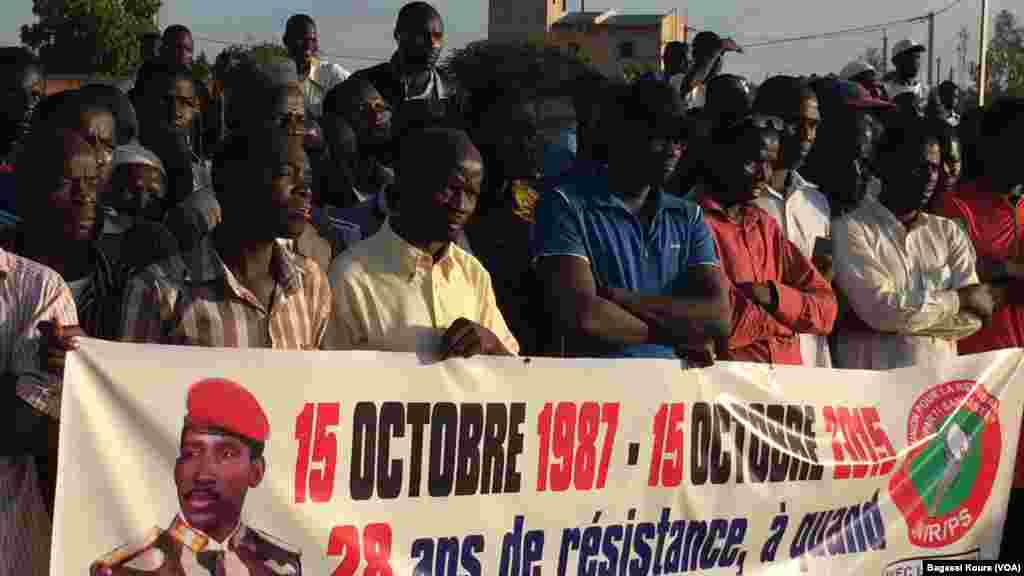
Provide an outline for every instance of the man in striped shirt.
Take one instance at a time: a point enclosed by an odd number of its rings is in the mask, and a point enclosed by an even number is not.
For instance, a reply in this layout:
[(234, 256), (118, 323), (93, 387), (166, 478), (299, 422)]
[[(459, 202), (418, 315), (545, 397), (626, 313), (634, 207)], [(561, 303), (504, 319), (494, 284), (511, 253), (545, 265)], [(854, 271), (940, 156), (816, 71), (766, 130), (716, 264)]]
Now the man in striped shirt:
[(269, 126), (233, 136), (216, 167), (226, 186), (219, 197), (223, 215), (222, 223), (190, 252), (152, 266), (130, 282), (126, 292), (122, 337), (124, 341), (219, 347), (298, 349), (320, 349), (331, 310), (331, 293), (324, 271), (312, 260), (295, 253), (277, 238), (295, 239), (303, 232), (311, 211), (308, 164), (300, 137), (290, 136), (281, 126)]
[(41, 576), (49, 573), (50, 537), (50, 520), (47, 509), (53, 482), (40, 482), (40, 477), (53, 472), (55, 461), (49, 467), (41, 458), (47, 459), (49, 444), (56, 442), (56, 420), (60, 412), (60, 385), (65, 351), (74, 348), (74, 337), (80, 335), (75, 305), (68, 287), (57, 273), (50, 268), (0, 249), (0, 377), (7, 392), (2, 420), (7, 426), (0, 445), (0, 538), (0, 574), (18, 574)]

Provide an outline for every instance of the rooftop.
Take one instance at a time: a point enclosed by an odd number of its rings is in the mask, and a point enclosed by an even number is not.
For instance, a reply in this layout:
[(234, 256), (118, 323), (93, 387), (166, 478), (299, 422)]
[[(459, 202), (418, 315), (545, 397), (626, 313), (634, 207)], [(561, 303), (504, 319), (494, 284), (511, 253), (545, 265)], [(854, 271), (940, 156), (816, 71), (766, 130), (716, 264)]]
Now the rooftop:
[(605, 12), (568, 12), (552, 25), (557, 26), (570, 26), (584, 24), (595, 24), (602, 16), (606, 14)]
[(612, 16), (604, 22), (606, 25), (614, 27), (627, 27), (658, 26), (669, 14), (617, 14)]
[(556, 27), (586, 25), (603, 25), (613, 27), (637, 27), (658, 26), (669, 14), (664, 13), (630, 14), (621, 14), (614, 10), (610, 10), (603, 12), (568, 12), (552, 25)]

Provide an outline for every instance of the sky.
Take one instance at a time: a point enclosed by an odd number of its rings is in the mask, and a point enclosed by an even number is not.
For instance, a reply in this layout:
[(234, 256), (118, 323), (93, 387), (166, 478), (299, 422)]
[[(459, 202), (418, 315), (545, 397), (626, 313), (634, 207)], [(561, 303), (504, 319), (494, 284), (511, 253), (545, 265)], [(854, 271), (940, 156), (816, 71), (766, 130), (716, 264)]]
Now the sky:
[[(318, 23), (322, 53), (349, 70), (364, 68), (390, 56), (394, 49), (393, 30), (395, 15), (405, 0), (165, 0), (160, 26), (178, 22), (192, 28), (198, 50), (205, 50), (212, 60), (225, 43), (271, 41), (280, 42), (285, 20), (292, 14), (301, 12), (311, 14)], [(690, 25), (698, 29), (710, 29), (736, 39), (741, 44), (867, 26), (921, 15), (940, 10), (956, 0), (778, 0), (693, 0), (689, 2), (666, 0), (588, 0), (586, 11), (613, 9), (629, 13), (665, 12), (675, 9), (688, 15)], [(743, 55), (728, 55), (725, 70), (760, 82), (769, 75), (792, 73), (807, 74), (836, 72), (871, 46), (882, 47), (882, 32), (805, 41), (749, 49)], [(970, 61), (977, 58), (980, 0), (959, 0), (952, 9), (935, 17), (935, 56), (942, 59), (942, 78), (956, 62), (956, 34), (965, 24), (969, 32)], [(432, 0), (445, 19), (446, 49), (458, 48), (474, 40), (486, 38), (488, 0)], [(0, 45), (18, 43), (20, 25), (32, 23), (31, 0), (1, 0), (0, 9)], [(927, 45), (928, 25), (924, 23), (894, 25), (888, 29), (889, 45), (908, 37)], [(989, 0), (990, 17), (1004, 7), (1014, 9), (1021, 20), (1024, 16), (1019, 0)], [(578, 0), (569, 0), (569, 10), (578, 9)], [(545, 0), (511, 0), (521, 2)]]

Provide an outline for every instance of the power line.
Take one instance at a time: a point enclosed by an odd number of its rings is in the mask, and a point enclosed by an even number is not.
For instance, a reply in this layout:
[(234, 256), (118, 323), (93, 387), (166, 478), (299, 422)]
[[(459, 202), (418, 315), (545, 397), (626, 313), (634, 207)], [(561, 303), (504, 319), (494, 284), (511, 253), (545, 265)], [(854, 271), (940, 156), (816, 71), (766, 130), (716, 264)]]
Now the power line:
[(940, 15), (950, 10), (962, 2), (962, 0), (953, 0), (950, 4), (936, 12), (935, 11), (935, 15)]
[(830, 32), (769, 40), (746, 44), (742, 47), (762, 47), (794, 42), (826, 38), (850, 34), (879, 31), (893, 26), (921, 22), (927, 19), (927, 16), (917, 16), (917, 17), (895, 20), (883, 23), (844, 29)]

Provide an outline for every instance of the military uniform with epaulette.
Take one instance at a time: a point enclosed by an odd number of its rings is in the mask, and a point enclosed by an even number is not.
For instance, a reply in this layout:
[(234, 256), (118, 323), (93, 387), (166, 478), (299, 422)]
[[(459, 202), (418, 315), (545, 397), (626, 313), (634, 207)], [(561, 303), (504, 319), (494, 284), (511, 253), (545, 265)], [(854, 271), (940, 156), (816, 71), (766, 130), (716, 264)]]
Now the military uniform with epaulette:
[(114, 576), (279, 576), (288, 575), (301, 576), (301, 558), (298, 550), (263, 532), (241, 524), (223, 544), (219, 544), (203, 533), (192, 528), (179, 515), (167, 530), (153, 529), (142, 542), (119, 547), (95, 562), (89, 571), (91, 576), (109, 575)]

